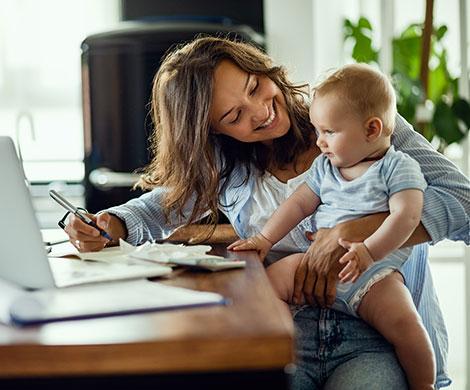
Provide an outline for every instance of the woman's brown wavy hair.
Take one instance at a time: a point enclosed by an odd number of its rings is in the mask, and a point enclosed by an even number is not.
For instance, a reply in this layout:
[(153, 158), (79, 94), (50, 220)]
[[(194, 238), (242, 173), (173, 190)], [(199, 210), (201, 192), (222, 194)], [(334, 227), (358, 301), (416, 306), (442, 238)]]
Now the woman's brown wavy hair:
[[(167, 187), (164, 203), (167, 219), (170, 212), (185, 218), (187, 224), (194, 222), (209, 211), (211, 225), (215, 228), (219, 199), (218, 195), (228, 183), (228, 179), (236, 165), (241, 164), (246, 168), (247, 180), (253, 166), (263, 174), (268, 167), (282, 168), (287, 164), (296, 162), (297, 157), (311, 146), (311, 134), (313, 127), (309, 120), (308, 107), (304, 99), (305, 85), (293, 85), (287, 78), (283, 67), (274, 66), (270, 57), (253, 45), (225, 38), (200, 37), (189, 43), (178, 47), (166, 55), (154, 79), (151, 103), (154, 132), (151, 137), (151, 151), (154, 157), (145, 170), (137, 186), (148, 190), (160, 186)], [(269, 148), (260, 143), (244, 143), (224, 135), (216, 134), (210, 130), (210, 116), (214, 70), (222, 60), (229, 60), (250, 74), (266, 75), (275, 82), (285, 96), (291, 127), (287, 134), (273, 141), (273, 146)], [(184, 205), (191, 200), (196, 202), (189, 216), (184, 214)], [(223, 161), (221, 166), (216, 160)]]

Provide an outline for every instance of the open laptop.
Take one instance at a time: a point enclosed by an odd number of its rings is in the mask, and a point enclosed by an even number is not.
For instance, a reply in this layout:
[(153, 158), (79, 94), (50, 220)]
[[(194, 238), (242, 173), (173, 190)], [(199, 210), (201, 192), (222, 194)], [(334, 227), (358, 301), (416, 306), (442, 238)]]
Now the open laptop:
[(0, 279), (12, 282), (24, 289), (44, 289), (89, 283), (159, 276), (172, 272), (170, 267), (155, 264), (113, 265), (99, 264), (80, 261), (58, 259), (54, 260), (58, 266), (52, 267), (48, 259), (27, 186), (23, 169), (16, 153), (13, 141), (10, 137), (0, 136), (0, 179), (3, 183), (0, 193)]

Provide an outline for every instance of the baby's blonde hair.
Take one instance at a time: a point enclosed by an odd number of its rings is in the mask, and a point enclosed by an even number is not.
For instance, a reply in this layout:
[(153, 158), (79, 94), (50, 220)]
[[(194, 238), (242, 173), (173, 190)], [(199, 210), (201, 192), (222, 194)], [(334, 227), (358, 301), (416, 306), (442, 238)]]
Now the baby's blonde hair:
[(385, 135), (391, 135), (395, 126), (396, 108), (396, 97), (394, 89), (390, 81), (385, 75), (366, 64), (350, 64), (342, 67), (331, 74), (313, 88), (314, 96), (322, 96), (332, 93), (344, 100), (344, 103), (364, 119), (374, 116), (379, 117), (383, 123), (383, 130)]

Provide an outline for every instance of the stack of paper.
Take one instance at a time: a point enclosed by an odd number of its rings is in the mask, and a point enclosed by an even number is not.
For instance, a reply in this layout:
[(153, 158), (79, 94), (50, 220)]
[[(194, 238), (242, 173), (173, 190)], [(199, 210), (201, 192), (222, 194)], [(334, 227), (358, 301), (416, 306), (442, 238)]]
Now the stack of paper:
[(159, 244), (147, 242), (139, 246), (133, 246), (120, 239), (120, 247), (107, 248), (99, 252), (95, 252), (77, 253), (81, 259), (115, 264), (119, 263), (128, 264), (141, 264), (150, 262), (168, 265), (180, 265), (197, 267), (213, 271), (217, 271), (234, 268), (242, 268), (246, 265), (245, 261), (231, 260), (225, 259), (224, 257), (206, 254), (213, 248), (208, 245), (196, 245), (188, 246), (181, 244)]

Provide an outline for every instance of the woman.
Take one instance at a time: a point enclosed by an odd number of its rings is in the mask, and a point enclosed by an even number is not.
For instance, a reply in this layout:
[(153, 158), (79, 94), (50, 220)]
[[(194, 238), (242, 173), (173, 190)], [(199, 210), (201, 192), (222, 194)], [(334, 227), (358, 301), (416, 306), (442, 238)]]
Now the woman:
[[(179, 227), (209, 215), (213, 218), (217, 209), (225, 213), (239, 236), (245, 238), (257, 231), (273, 211), (302, 180), (302, 176), (319, 153), (301, 89), (288, 81), (283, 69), (272, 65), (270, 57), (250, 45), (217, 38), (200, 38), (175, 50), (165, 58), (154, 80), (152, 103), (152, 111), (155, 129), (152, 141), (154, 156), (139, 184), (152, 192), (93, 217), (114, 239), (123, 238), (135, 245), (149, 239), (165, 238)], [(300, 388), (365, 389), (406, 388), (406, 380), (388, 342), (361, 321), (343, 314), (316, 306), (304, 306), (293, 314), (299, 332), (298, 349), (299, 361), (293, 379), (293, 387)], [(448, 238), (469, 240), (469, 183), (452, 164), (439, 154), (399, 116), (393, 141), (396, 148), (409, 154), (419, 162), (429, 186), (426, 192), (422, 223), (410, 240), (411, 244)], [(339, 265), (337, 261), (344, 252), (337, 243), (339, 236), (353, 241), (362, 240), (380, 225), (386, 215), (374, 215), (325, 230), (318, 231), (312, 246), (301, 232), (309, 229), (302, 224), (278, 244), (276, 250), (286, 252), (308, 251), (297, 271), (295, 293), (298, 299), (303, 293), (308, 302), (324, 306), (333, 300)], [(444, 366), (447, 349), (445, 330), (426, 264), (426, 245), (416, 247), (402, 271), (433, 343), (437, 357), (439, 387), (448, 384)], [(72, 243), (81, 251), (100, 250), (108, 243), (96, 230), (72, 217), (66, 229)]]

